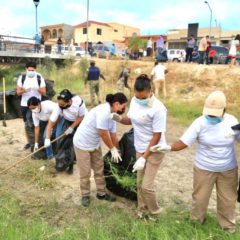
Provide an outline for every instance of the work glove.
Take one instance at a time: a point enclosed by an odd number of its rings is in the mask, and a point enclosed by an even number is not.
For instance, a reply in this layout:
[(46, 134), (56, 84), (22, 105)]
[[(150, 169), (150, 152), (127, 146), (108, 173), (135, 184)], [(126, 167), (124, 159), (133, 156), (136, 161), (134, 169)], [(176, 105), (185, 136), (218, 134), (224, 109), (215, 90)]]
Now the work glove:
[(38, 150), (39, 146), (38, 148), (38, 143), (35, 143), (34, 146), (34, 152)]
[(144, 169), (146, 163), (146, 159), (143, 157), (138, 158), (137, 160), (133, 166), (133, 168), (132, 172), (139, 171)]
[(73, 133), (74, 129), (71, 127), (70, 127), (65, 131), (65, 135), (68, 135)]
[(122, 161), (122, 159), (119, 153), (117, 148), (115, 147), (114, 147), (110, 150), (111, 152), (111, 156), (112, 154), (111, 160), (116, 163), (119, 163), (117, 162)]
[(115, 121), (117, 122), (121, 122), (122, 118), (123, 117), (116, 113), (111, 113), (110, 118)]
[(162, 152), (162, 153), (171, 151), (171, 146), (170, 145), (162, 144), (157, 144), (159, 145), (152, 146), (150, 149), (151, 152)]
[(44, 147), (46, 148), (50, 146), (51, 144), (50, 139), (48, 139), (46, 138), (44, 142)]

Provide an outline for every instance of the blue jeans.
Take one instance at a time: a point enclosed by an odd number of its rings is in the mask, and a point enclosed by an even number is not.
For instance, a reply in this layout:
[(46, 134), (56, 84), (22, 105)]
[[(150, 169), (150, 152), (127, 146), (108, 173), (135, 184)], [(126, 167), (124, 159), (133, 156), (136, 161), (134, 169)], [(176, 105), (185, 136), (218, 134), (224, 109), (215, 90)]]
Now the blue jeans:
[(163, 48), (159, 47), (157, 49), (157, 60), (160, 61), (162, 60), (162, 54)]
[[(48, 158), (49, 159), (53, 157), (53, 150), (51, 144), (50, 146), (46, 148), (47, 159)], [(46, 137), (46, 133), (47, 125), (44, 131), (43, 137), (43, 141)]]
[(56, 131), (56, 138), (60, 136), (61, 134), (62, 136), (63, 130), (62, 132), (63, 125), (65, 121), (66, 120), (62, 117), (61, 117), (57, 124)]

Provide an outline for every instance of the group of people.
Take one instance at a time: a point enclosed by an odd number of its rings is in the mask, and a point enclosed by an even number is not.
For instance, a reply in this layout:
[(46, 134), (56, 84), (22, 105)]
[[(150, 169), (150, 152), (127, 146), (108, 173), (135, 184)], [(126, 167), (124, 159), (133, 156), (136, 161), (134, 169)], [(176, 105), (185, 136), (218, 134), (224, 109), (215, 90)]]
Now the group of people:
[[(44, 144), (48, 158), (52, 158), (54, 154), (51, 145), (51, 136), (54, 131), (56, 137), (62, 135), (71, 139), (80, 175), (80, 186), (82, 197), (82, 205), (88, 207), (91, 202), (90, 182), (91, 170), (93, 170), (97, 189), (96, 197), (100, 200), (104, 200), (112, 202), (116, 200), (114, 196), (106, 191), (106, 185), (104, 176), (101, 146), (102, 142), (106, 145), (111, 153), (111, 160), (116, 163), (123, 160), (120, 155), (117, 134), (117, 122), (126, 125), (132, 125), (134, 132), (134, 146), (136, 150), (136, 161), (133, 167), (133, 172), (137, 171), (137, 187), (139, 216), (142, 217), (146, 215), (156, 217), (162, 212), (157, 200), (154, 182), (165, 153), (171, 151), (179, 151), (191, 146), (197, 140), (198, 146), (194, 164), (192, 206), (191, 218), (202, 223), (206, 220), (207, 205), (215, 184), (217, 192), (217, 218), (222, 229), (233, 233), (236, 227), (235, 206), (237, 198), (238, 176), (238, 170), (234, 147), (235, 140), (240, 141), (240, 131), (231, 128), (239, 122), (235, 117), (226, 112), (226, 98), (223, 92), (215, 91), (206, 98), (202, 115), (195, 120), (179, 140), (171, 145), (167, 145), (165, 138), (167, 117), (167, 110), (163, 103), (153, 94), (152, 81), (146, 74), (142, 74), (137, 77), (134, 84), (134, 97), (131, 99), (127, 115), (123, 116), (128, 104), (128, 100), (124, 93), (108, 94), (105, 103), (100, 103), (88, 111), (82, 98), (74, 95), (67, 89), (62, 90), (57, 98), (57, 104), (49, 100), (41, 101), (42, 96), (46, 95), (46, 85), (42, 76), (36, 72), (36, 63), (27, 63), (26, 68), (26, 77), (20, 76), (17, 85), (17, 94), (22, 96), (21, 106), (24, 122), (26, 118), (26, 111), (31, 110), (35, 129), (35, 141), (34, 150), (38, 150), (39, 126), (41, 122), (45, 122)], [(73, 172), (73, 160), (70, 160), (69, 173)], [(91, 75), (88, 81), (95, 81)]]

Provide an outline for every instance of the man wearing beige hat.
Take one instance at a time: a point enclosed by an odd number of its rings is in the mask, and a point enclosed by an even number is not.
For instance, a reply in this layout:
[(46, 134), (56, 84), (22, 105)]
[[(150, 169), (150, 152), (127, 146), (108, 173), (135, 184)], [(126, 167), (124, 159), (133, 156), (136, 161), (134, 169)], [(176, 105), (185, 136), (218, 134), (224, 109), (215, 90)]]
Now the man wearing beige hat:
[(219, 91), (214, 91), (206, 98), (203, 110), (203, 115), (197, 118), (178, 141), (171, 145), (157, 145), (150, 149), (154, 152), (179, 151), (191, 146), (197, 139), (198, 143), (198, 146), (195, 158), (193, 178), (192, 210), (191, 214), (191, 218), (202, 223), (205, 221), (209, 201), (214, 185), (216, 185), (217, 199), (217, 219), (222, 229), (230, 232), (234, 232), (236, 227), (235, 212), (235, 207), (237, 196), (238, 174), (238, 168), (234, 150), (234, 141), (236, 140), (240, 141), (240, 136), (239, 131), (234, 131), (230, 128), (239, 121), (233, 116), (225, 112), (226, 104), (226, 98), (223, 92)]

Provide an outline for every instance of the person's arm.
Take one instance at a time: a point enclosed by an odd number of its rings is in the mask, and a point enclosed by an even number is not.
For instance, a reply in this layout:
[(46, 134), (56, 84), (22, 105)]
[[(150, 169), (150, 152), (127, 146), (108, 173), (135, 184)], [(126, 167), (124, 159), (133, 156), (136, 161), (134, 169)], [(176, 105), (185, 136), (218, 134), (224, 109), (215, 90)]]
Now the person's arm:
[(18, 96), (20, 96), (27, 92), (24, 88), (17, 86), (16, 92)]
[(114, 146), (118, 148), (119, 148), (119, 142), (117, 136), (117, 134), (115, 133), (111, 133), (110, 131), (110, 134), (111, 140)]
[(70, 127), (73, 129), (74, 129), (80, 124), (84, 117), (85, 116), (81, 116), (77, 117), (77, 118)]
[(36, 143), (38, 143), (39, 135), (40, 130), (39, 126), (37, 126), (34, 128), (35, 142)]
[(154, 133), (149, 145), (148, 146), (143, 156), (146, 160), (147, 160), (147, 159), (151, 153), (150, 150), (150, 148), (158, 143), (161, 137), (161, 133)]
[(49, 119), (46, 131), (46, 139), (50, 139), (51, 135), (51, 132), (56, 123), (57, 122), (53, 122), (50, 120)]
[(105, 144), (109, 149), (111, 149), (115, 146), (114, 145), (109, 134), (109, 131), (103, 129), (99, 129), (98, 131), (100, 136)]
[(101, 74), (100, 73), (100, 77), (105, 81), (106, 81), (105, 77)]
[(185, 144), (180, 140), (178, 140), (178, 141), (172, 144), (171, 147), (171, 151), (179, 151), (184, 149), (188, 147), (186, 144)]
[(41, 95), (46, 96), (46, 87), (42, 87), (37, 90)]
[(122, 118), (120, 122), (121, 124), (126, 125), (132, 125), (131, 119), (129, 117), (126, 116), (122, 117)]

